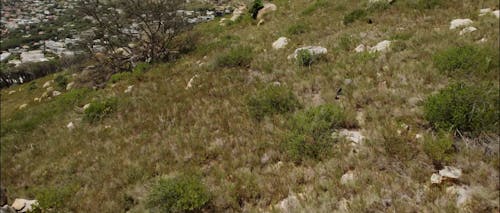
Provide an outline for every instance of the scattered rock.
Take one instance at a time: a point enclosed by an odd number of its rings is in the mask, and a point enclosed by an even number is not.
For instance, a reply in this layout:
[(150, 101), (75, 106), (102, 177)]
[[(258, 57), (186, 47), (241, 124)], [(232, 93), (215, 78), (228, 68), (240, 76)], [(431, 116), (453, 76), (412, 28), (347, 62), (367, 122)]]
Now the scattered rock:
[(197, 73), (196, 75), (193, 76), (188, 82), (187, 86), (185, 88), (186, 90), (192, 87), (192, 86), (194, 79), (198, 77)]
[(264, 3), (264, 7), (258, 11), (257, 18), (256, 16), (257, 20), (262, 20), (263, 16), (269, 13), (277, 10), (277, 6), (275, 4), (271, 3)]
[(67, 90), (71, 90), (73, 87), (75, 83), (73, 82), (71, 82), (67, 84), (66, 89)]
[(132, 90), (134, 86), (135, 85), (129, 85), (125, 91), (123, 92), (126, 93), (130, 93)]
[(470, 19), (455, 19), (451, 21), (450, 26), (450, 30), (456, 29), (456, 28), (468, 26), (472, 24), (474, 22)]
[(46, 82), (45, 82), (42, 87), (44, 88), (48, 87), (52, 84), (53, 80), (51, 80)]
[(418, 105), (422, 100), (421, 98), (417, 97), (412, 97), (408, 99), (407, 102), (410, 106), (414, 107)]
[(53, 98), (54, 97), (61, 95), (62, 93), (58, 91), (53, 91), (52, 94)]
[(27, 104), (23, 104), (19, 106), (19, 108), (20, 110), (26, 108), (27, 106)]
[(234, 10), (231, 18), (229, 19), (234, 22), (234, 21), (238, 20), (239, 17), (243, 14), (246, 9), (246, 6), (240, 6), (240, 7)]
[(378, 43), (378, 44), (373, 47), (370, 48), (370, 52), (374, 53), (375, 52), (385, 52), (389, 50), (391, 43), (391, 41), (387, 40), (385, 40)]
[(277, 39), (272, 45), (273, 49), (280, 49), (285, 47), (288, 43), (288, 39), (285, 37), (281, 37)]
[(325, 54), (327, 53), (327, 49), (323, 47), (319, 46), (304, 46), (306, 47), (297, 48), (294, 52), (294, 53), (288, 56), (288, 59), (296, 59), (298, 52), (302, 50), (306, 50), (310, 52), (312, 56), (313, 55), (320, 55)]
[(479, 14), (479, 16), (482, 16), (492, 13), (492, 9), (490, 8), (483, 8), (485, 9), (480, 9)]
[(355, 143), (356, 144), (361, 144), (364, 139), (364, 137), (361, 133), (360, 131), (351, 130), (343, 129), (339, 131), (339, 136), (344, 137), (349, 140)]
[(4, 205), (4, 206), (0, 208), (0, 213), (16, 213), (16, 210), (13, 208), (7, 205)]
[(71, 123), (68, 123), (66, 127), (70, 130), (73, 130), (75, 127), (73, 123), (74, 122), (69, 122)]
[(492, 12), (494, 16), (497, 16), (495, 17), (500, 18), (500, 10), (496, 10)]
[(464, 34), (473, 32), (477, 30), (478, 30), (478, 29), (472, 26), (469, 26), (463, 29), (459, 32), (459, 35), (464, 35)]
[(8, 95), (14, 94), (16, 91), (14, 90), (12, 90), (8, 92)]
[(34, 98), (34, 102), (40, 102), (41, 100), (41, 98)]
[(53, 91), (55, 89), (52, 87), (47, 87), (46, 91), (49, 93)]
[(367, 47), (363, 44), (361, 44), (357, 46), (354, 50), (354, 51), (358, 53), (366, 51)]
[(449, 166), (445, 166), (443, 169), (439, 170), (439, 175), (441, 175), (443, 177), (451, 179), (457, 179), (462, 175), (462, 171), (460, 169), (453, 167)]
[(353, 171), (349, 170), (351, 171), (349, 171), (342, 175), (341, 179), (340, 181), (342, 185), (345, 185), (351, 183), (355, 180), (355, 176)]
[(280, 209), (283, 213), (296, 212), (301, 206), (301, 205), (298, 199), (295, 195), (291, 195), (286, 198), (278, 203), (276, 207), (276, 208)]
[(460, 207), (463, 206), (469, 202), (471, 198), (472, 192), (472, 190), (467, 186), (451, 186), (446, 188), (446, 192), (451, 195), (455, 195), (457, 196), (456, 201), (456, 205)]
[(83, 110), (85, 110), (89, 108), (91, 104), (89, 103), (88, 103), (83, 106)]
[(484, 43), (488, 41), (488, 39), (483, 37), (484, 38), (482, 38), (477, 42), (481, 43)]
[(438, 174), (433, 173), (430, 179), (431, 179), (431, 183), (434, 184), (440, 184), (442, 181), (442, 176)]
[(36, 205), (38, 205), (38, 201), (36, 200), (19, 199), (15, 199), (14, 203), (11, 205), (14, 210), (16, 210), (16, 212), (31, 212)]
[(415, 139), (419, 140), (423, 138), (422, 134), (416, 134), (415, 137)]

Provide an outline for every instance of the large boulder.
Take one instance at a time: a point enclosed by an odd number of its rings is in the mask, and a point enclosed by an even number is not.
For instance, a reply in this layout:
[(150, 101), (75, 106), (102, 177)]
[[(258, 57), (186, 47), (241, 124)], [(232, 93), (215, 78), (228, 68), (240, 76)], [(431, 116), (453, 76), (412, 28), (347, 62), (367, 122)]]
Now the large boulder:
[(273, 49), (280, 49), (285, 47), (288, 43), (288, 39), (285, 37), (281, 37), (277, 39), (272, 45)]
[(263, 19), (263, 17), (267, 14), (277, 10), (277, 6), (275, 4), (269, 3), (264, 3), (264, 7), (258, 11), (258, 13), (256, 19), (259, 20)]
[(297, 55), (298, 55), (299, 51), (304, 50), (310, 51), (309, 52), (310, 54), (314, 56), (317, 55), (322, 55), (327, 53), (327, 49), (323, 47), (319, 46), (304, 46), (306, 47), (301, 47), (296, 49), (293, 54), (289, 55), (288, 58), (289, 59), (296, 59)]

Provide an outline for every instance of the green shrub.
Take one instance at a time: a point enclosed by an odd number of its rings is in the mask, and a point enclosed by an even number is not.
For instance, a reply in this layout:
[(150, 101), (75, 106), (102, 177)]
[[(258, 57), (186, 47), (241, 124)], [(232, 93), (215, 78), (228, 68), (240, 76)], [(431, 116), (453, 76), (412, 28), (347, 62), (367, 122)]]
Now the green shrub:
[(57, 75), (54, 80), (54, 83), (55, 81), (57, 87), (62, 90), (65, 90), (66, 86), (68, 82), (67, 76), (66, 78), (64, 75)]
[(296, 35), (304, 33), (309, 29), (304, 23), (297, 23), (292, 25), (287, 29), (287, 33), (290, 35)]
[(331, 135), (334, 130), (340, 128), (347, 128), (355, 126), (354, 123), (350, 122), (351, 117), (340, 107), (332, 104), (326, 104), (297, 113), (291, 120), (290, 125), (290, 130), (291, 130), (283, 143), (284, 149), (290, 158), (295, 161), (300, 161), (306, 158), (317, 159), (321, 159), (331, 153), (331, 149), (334, 142), (334, 138)]
[(266, 116), (276, 114), (280, 114), (294, 111), (295, 109), (300, 107), (300, 103), (290, 89), (286, 87), (282, 86), (269, 86), (259, 91), (254, 95), (250, 96), (247, 101), (247, 106), (250, 114), (254, 119), (260, 120)]
[(251, 48), (249, 47), (236, 47), (227, 52), (222, 54), (217, 57), (215, 62), (216, 66), (221, 67), (248, 67), (250, 64), (253, 58), (253, 52)]
[(72, 187), (67, 186), (63, 187), (51, 188), (44, 188), (36, 189), (35, 192), (35, 196), (36, 198), (39, 202), (39, 206), (41, 210), (49, 210), (47, 209), (57, 210), (61, 211), (66, 205), (65, 206), (67, 200), (71, 199), (75, 191), (76, 190)]
[(309, 66), (313, 63), (314, 59), (314, 58), (310, 51), (305, 49), (301, 50), (300, 49), (297, 53), (297, 63), (302, 66)]
[(201, 180), (195, 177), (183, 175), (178, 177), (170, 178), (161, 178), (153, 187), (149, 195), (147, 204), (153, 211), (160, 212), (200, 212), (202, 208), (207, 205), (211, 197), (208, 190)]
[(485, 86), (469, 86), (459, 83), (450, 86), (442, 90), (438, 93), (427, 98), (424, 104), (424, 111), (425, 117), (436, 129), (449, 130), (458, 130), (464, 132), (478, 133), (482, 132), (495, 131), (498, 129), (498, 121), (499, 115), (498, 110), (499, 102), (499, 93), (495, 86), (489, 88)]
[(452, 47), (438, 53), (434, 55), (433, 60), (435, 66), (438, 70), (447, 74), (463, 73), (467, 74), (480, 73), (485, 73), (491, 71), (497, 71), (499, 62), (499, 58), (498, 51), (494, 51), (490, 49), (476, 46), (466, 45), (467, 46)]
[(137, 74), (141, 74), (147, 71), (151, 66), (151, 64), (143, 62), (139, 62), (141, 63), (137, 63), (132, 72), (132, 73)]
[(365, 18), (367, 16), (367, 12), (365, 10), (359, 9), (357, 9), (355, 10), (344, 16), (344, 17), (343, 21), (344, 25), (348, 25), (356, 21), (357, 20)]
[(453, 140), (452, 136), (443, 132), (443, 133), (437, 136), (429, 136), (425, 137), (425, 140), (423, 145), (423, 149), (426, 154), (434, 161), (440, 162), (443, 163), (449, 163), (452, 157), (453, 151)]
[(130, 72), (121, 72), (113, 74), (110, 78), (110, 82), (113, 83), (117, 83), (117, 82), (127, 79), (129, 79), (134, 75)]
[(92, 102), (88, 108), (84, 111), (84, 119), (90, 122), (94, 122), (102, 120), (105, 117), (116, 110), (117, 102), (118, 101), (114, 98), (110, 98), (103, 101), (96, 101)]
[(262, 0), (254, 0), (254, 1), (251, 7), (250, 6), (250, 11), (249, 11), (251, 14), (253, 19), (256, 19), (258, 14), (258, 11), (264, 7)]

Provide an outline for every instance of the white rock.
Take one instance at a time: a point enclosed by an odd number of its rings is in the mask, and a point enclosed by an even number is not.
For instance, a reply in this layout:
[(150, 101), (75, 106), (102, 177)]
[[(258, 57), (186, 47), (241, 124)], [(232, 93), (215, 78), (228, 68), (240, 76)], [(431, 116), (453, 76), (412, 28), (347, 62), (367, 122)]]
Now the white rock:
[(126, 90), (125, 89), (124, 93), (130, 93), (132, 90), (134, 86), (133, 85), (129, 85), (131, 86), (128, 86)]
[(275, 42), (274, 41), (272, 45), (273, 49), (280, 49), (285, 47), (288, 43), (288, 39), (285, 37), (282, 37), (278, 38)]
[(453, 179), (457, 179), (462, 175), (462, 171), (460, 169), (453, 167), (449, 166), (445, 166), (442, 170), (439, 170), (439, 175), (443, 176), (444, 177)]
[(467, 26), (469, 27), (466, 27), (459, 32), (459, 35), (464, 35), (464, 34), (473, 32), (477, 30), (478, 29), (472, 26)]
[(479, 16), (483, 16), (488, 14), (491, 13), (492, 13), (492, 9), (490, 8), (483, 8), (485, 9), (480, 9), (479, 14)]
[(70, 130), (74, 129), (75, 127), (73, 122), (69, 122), (71, 123), (68, 123), (66, 127)]
[(351, 183), (353, 182), (355, 178), (354, 173), (353, 171), (349, 171), (342, 175), (342, 176), (340, 181), (342, 185), (347, 185), (345, 184)]
[(468, 26), (472, 24), (474, 22), (470, 19), (455, 19), (451, 21), (450, 25), (450, 29), (456, 29), (456, 28)]
[(276, 207), (282, 211), (283, 213), (296, 212), (301, 206), (301, 205), (298, 199), (295, 195), (291, 195), (286, 198), (278, 203)]
[(89, 108), (91, 104), (89, 103), (88, 103), (84, 105), (83, 108), (85, 110)]
[(422, 134), (416, 134), (415, 137), (415, 139), (419, 140), (423, 138)]
[(358, 53), (366, 51), (367, 47), (363, 44), (361, 44), (357, 46), (354, 50), (354, 51)]
[(32, 211), (35, 206), (38, 205), (38, 201), (37, 200), (33, 200), (21, 199), (17, 198), (19, 199), (15, 199), (14, 203), (10, 206), (16, 210), (16, 212), (27, 212)]
[(262, 19), (264, 15), (277, 10), (277, 6), (275, 4), (271, 3), (264, 3), (263, 8), (259, 10), (256, 18), (258, 19)]
[(242, 6), (238, 8), (236, 8), (233, 12), (232, 17), (229, 19), (234, 22), (234, 21), (238, 20), (239, 17), (245, 12), (246, 8), (246, 6)]
[(375, 52), (385, 52), (389, 50), (391, 43), (391, 41), (387, 40), (385, 40), (378, 43), (378, 44), (373, 47), (370, 48), (370, 52), (374, 53)]
[(319, 46), (304, 46), (306, 47), (297, 48), (294, 52), (294, 53), (288, 56), (288, 59), (296, 59), (298, 52), (302, 50), (306, 50), (310, 52), (312, 56), (313, 55), (320, 55), (325, 54), (327, 53), (327, 49), (323, 47)]
[(356, 131), (352, 130), (343, 129), (339, 131), (339, 136), (344, 137), (349, 140), (357, 144), (361, 144), (364, 139), (364, 137), (361, 133), (360, 131)]
[(433, 173), (430, 179), (431, 179), (431, 183), (434, 184), (440, 184), (442, 181), (442, 176), (438, 174), (434, 173)]
[(34, 102), (40, 102), (41, 100), (41, 98), (34, 98)]
[(37, 62), (41, 62), (48, 61), (47, 57), (46, 59), (45, 57), (42, 51), (43, 50), (32, 50), (34, 51), (22, 52), (20, 56), (21, 57), (21, 61), (22, 63)]
[(52, 94), (53, 98), (54, 97), (61, 95), (62, 93), (58, 91), (53, 91)]
[(12, 90), (8, 92), (8, 95), (14, 94), (16, 91), (14, 90)]
[(27, 107), (27, 104), (23, 104), (19, 106), (19, 109), (23, 109)]
[(446, 192), (451, 195), (455, 195), (457, 196), (456, 201), (456, 205), (460, 207), (465, 205), (469, 201), (470, 201), (472, 195), (472, 191), (469, 187), (465, 186), (451, 186), (446, 188)]
[(484, 43), (488, 41), (488, 39), (483, 37), (484, 38), (482, 38), (477, 42), (481, 43)]
[(0, 55), (0, 62), (1, 62), (7, 59), (11, 56), (11, 53), (7, 52), (2, 52)]
[(497, 16), (495, 17), (500, 18), (500, 10), (496, 10), (492, 12), (494, 16)]
[(42, 87), (45, 88), (49, 87), (52, 83), (54, 81), (51, 80), (46, 82), (45, 82)]
[(196, 75), (193, 76), (188, 82), (187, 86), (184, 88), (187, 89), (191, 88), (193, 83), (194, 79), (198, 77), (197, 73)]
[(73, 82), (71, 82), (67, 84), (66, 89), (67, 90), (71, 90), (73, 87), (75, 83)]

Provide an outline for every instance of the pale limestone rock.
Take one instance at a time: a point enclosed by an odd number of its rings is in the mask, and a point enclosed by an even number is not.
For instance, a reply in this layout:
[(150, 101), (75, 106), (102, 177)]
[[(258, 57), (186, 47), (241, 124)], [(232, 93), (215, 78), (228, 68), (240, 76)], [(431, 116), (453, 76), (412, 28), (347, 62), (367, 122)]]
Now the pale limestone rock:
[(61, 95), (62, 93), (58, 91), (53, 91), (52, 94), (53, 98), (54, 97)]
[(229, 19), (234, 22), (234, 21), (238, 20), (239, 17), (245, 12), (246, 8), (246, 6), (240, 6), (240, 7), (235, 9), (233, 12), (232, 17)]
[(492, 9), (490, 8), (483, 8), (485, 9), (480, 9), (479, 14), (479, 16), (482, 16), (492, 13)]
[(443, 169), (439, 170), (439, 175), (441, 175), (443, 177), (451, 179), (458, 179), (462, 175), (462, 171), (460, 169), (453, 167), (449, 166), (445, 166)]
[(275, 4), (271, 3), (264, 3), (263, 8), (259, 10), (256, 18), (259, 20), (261, 20), (265, 15), (269, 13), (277, 10), (277, 6)]
[(8, 95), (14, 94), (16, 91), (14, 90), (12, 90), (8, 92)]
[(455, 19), (450, 22), (450, 28), (451, 30), (461, 27), (463, 27), (471, 25), (474, 22), (470, 19)]
[(344, 185), (351, 183), (355, 180), (355, 176), (353, 171), (350, 171), (346, 172), (346, 173), (342, 175), (340, 182), (343, 186)]
[(20, 110), (26, 108), (27, 106), (26, 102), (25, 104), (20, 105), (19, 108)]
[(459, 32), (459, 35), (462, 35), (473, 32), (477, 30), (478, 30), (478, 29), (472, 26), (467, 26), (469, 27), (466, 27)]
[(385, 52), (389, 50), (391, 43), (391, 41), (387, 40), (385, 40), (378, 43), (378, 44), (373, 47), (370, 48), (370, 52), (374, 53), (375, 52)]
[(363, 44), (361, 44), (357, 46), (354, 50), (354, 52), (357, 52), (358, 53), (366, 51), (367, 47)]
[(319, 46), (304, 46), (306, 47), (297, 48), (294, 52), (294, 53), (288, 56), (288, 59), (296, 59), (298, 52), (302, 50), (306, 50), (310, 52), (312, 56), (316, 55), (320, 55), (325, 54), (327, 53), (327, 49), (323, 47)]
[(472, 190), (467, 186), (451, 186), (446, 188), (446, 192), (451, 195), (455, 195), (457, 196), (456, 201), (456, 205), (460, 207), (461, 207), (467, 204), (470, 200), (472, 196)]
[(67, 84), (66, 89), (67, 90), (71, 90), (73, 87), (75, 83), (73, 82), (71, 82)]
[(33, 200), (21, 199), (17, 198), (19, 199), (15, 199), (14, 203), (10, 206), (16, 210), (16, 212), (31, 212), (36, 205), (38, 205), (38, 201), (37, 200)]
[(500, 18), (500, 10), (496, 10), (492, 12), (494, 16), (497, 16), (495, 17)]
[(277, 209), (281, 210), (281, 212), (285, 213), (296, 212), (299, 208), (300, 210), (301, 205), (298, 199), (295, 195), (291, 195), (286, 198), (278, 203), (276, 206)]
[(42, 87), (45, 88), (49, 87), (53, 82), (53, 80), (51, 80), (46, 82), (45, 82)]
[(364, 138), (360, 131), (351, 130), (343, 129), (341, 131), (340, 129), (339, 135), (342, 137), (344, 137), (350, 141), (354, 142), (356, 144), (360, 144), (363, 142)]
[(66, 127), (70, 130), (73, 130), (75, 127), (73, 122), (69, 122), (71, 123), (68, 123)]
[(434, 184), (440, 184), (442, 181), (442, 176), (438, 174), (434, 173), (433, 173), (430, 179), (431, 179), (431, 183)]
[(196, 75), (193, 76), (188, 82), (187, 86), (185, 88), (186, 90), (191, 88), (194, 81), (194, 79), (198, 77), (197, 73)]
[(88, 103), (83, 106), (83, 110), (85, 110), (89, 108), (91, 104), (92, 103)]
[(280, 49), (285, 47), (288, 43), (288, 39), (285, 37), (282, 37), (278, 38), (275, 42), (274, 41), (272, 45), (273, 49)]
[(135, 85), (129, 85), (125, 91), (123, 92), (126, 93), (130, 93), (132, 90), (134, 86)]

